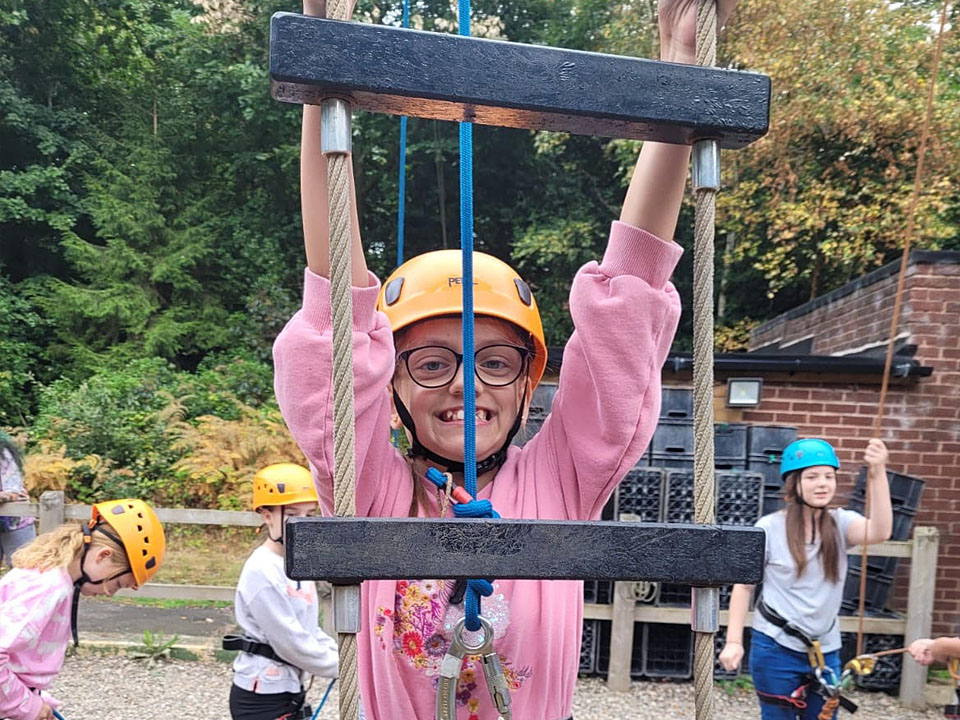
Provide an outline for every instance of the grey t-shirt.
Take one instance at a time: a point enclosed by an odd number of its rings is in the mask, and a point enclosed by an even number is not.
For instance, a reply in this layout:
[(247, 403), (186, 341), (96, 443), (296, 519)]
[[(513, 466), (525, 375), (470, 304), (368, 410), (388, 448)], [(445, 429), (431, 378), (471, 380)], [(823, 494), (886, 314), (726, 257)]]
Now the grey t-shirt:
[[(785, 524), (786, 512), (782, 510), (762, 517), (755, 525), (766, 531), (766, 560), (764, 570), (762, 596), (766, 605), (811, 637), (820, 639), (823, 653), (839, 649), (842, 643), (837, 618), (841, 605), (844, 581), (847, 570), (847, 530), (852, 520), (864, 517), (856, 512), (844, 509), (833, 509), (829, 511), (837, 522), (840, 537), (839, 582), (829, 583), (825, 578), (820, 555), (821, 539), (818, 535), (816, 543), (806, 545), (808, 563), (803, 576), (797, 577), (795, 564), (788, 547)], [(786, 648), (802, 652), (806, 651), (805, 645), (765, 619), (759, 612), (754, 612), (752, 628), (767, 635)]]

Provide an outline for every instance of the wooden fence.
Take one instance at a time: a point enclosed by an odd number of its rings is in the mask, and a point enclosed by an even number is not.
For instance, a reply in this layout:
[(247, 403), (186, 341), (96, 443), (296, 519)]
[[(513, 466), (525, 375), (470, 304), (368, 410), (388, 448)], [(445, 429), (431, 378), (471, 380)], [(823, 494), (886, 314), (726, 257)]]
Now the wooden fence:
[[(870, 556), (907, 558), (911, 559), (906, 619), (864, 618), (864, 633), (903, 635), (907, 644), (918, 638), (930, 636), (939, 541), (939, 532), (933, 527), (915, 527), (913, 540), (902, 542), (888, 542), (869, 547)], [(629, 690), (634, 622), (643, 622), (690, 625), (690, 608), (655, 607), (636, 603), (630, 582), (617, 582), (614, 586), (614, 596), (612, 605), (584, 604), (584, 619), (611, 620), (611, 652), (608, 681), (611, 690), (622, 691)], [(0, 515), (38, 517), (40, 533), (54, 529), (67, 520), (89, 520), (92, 506), (65, 504), (63, 492), (49, 490), (41, 495), (39, 503), (0, 503)], [(260, 516), (253, 512), (164, 508), (153, 508), (164, 524), (192, 524), (257, 527), (262, 524)], [(233, 601), (234, 587), (148, 583), (136, 595), (145, 598)], [(926, 669), (912, 662), (904, 662), (900, 689), (900, 701), (906, 707), (923, 708), (930, 694), (926, 687)], [(858, 618), (854, 616), (841, 616), (839, 620), (841, 632), (857, 632)], [(720, 625), (726, 626), (727, 611), (720, 611)], [(860, 547), (848, 549), (848, 554), (860, 555)], [(930, 696), (930, 701), (943, 704), (941, 699)], [(324, 618), (332, 618), (332, 612), (324, 612)], [(117, 594), (133, 595), (128, 589)]]

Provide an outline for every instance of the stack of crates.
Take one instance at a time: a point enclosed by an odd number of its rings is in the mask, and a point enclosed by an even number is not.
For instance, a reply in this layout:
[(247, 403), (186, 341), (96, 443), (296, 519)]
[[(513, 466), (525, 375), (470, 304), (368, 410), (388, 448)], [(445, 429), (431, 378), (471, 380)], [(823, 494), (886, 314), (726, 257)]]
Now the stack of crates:
[(783, 483), (780, 473), (780, 467), (783, 449), (797, 438), (796, 428), (773, 426), (749, 426), (747, 434), (747, 470), (761, 474), (764, 478), (764, 495), (762, 511), (763, 515), (769, 514), (783, 507), (782, 488)]
[(558, 386), (554, 384), (540, 383), (536, 388), (531, 399), (527, 422), (522, 426), (511, 443), (517, 446), (524, 446), (540, 429), (544, 421), (551, 411), (553, 399)]
[[(891, 539), (901, 541), (909, 539), (925, 484), (924, 480), (887, 470), (894, 521)], [(897, 558), (868, 557), (865, 599), (865, 608), (872, 610), (883, 610), (895, 577)], [(848, 569), (841, 608), (843, 613), (857, 613), (859, 605), (859, 593), (861, 570), (861, 556), (849, 556)], [(853, 494), (847, 505), (848, 509), (863, 513), (865, 503), (866, 467), (860, 470)]]

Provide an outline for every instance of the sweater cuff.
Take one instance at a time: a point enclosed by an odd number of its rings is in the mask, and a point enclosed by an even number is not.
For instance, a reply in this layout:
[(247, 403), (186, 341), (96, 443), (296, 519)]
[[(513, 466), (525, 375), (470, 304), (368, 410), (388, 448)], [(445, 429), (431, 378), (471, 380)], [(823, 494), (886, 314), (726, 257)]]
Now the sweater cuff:
[(619, 221), (613, 221), (607, 247), (600, 268), (607, 276), (633, 275), (645, 280), (651, 287), (662, 289), (668, 282), (683, 252), (682, 248), (675, 242), (666, 242), (646, 231)]
[[(332, 332), (332, 319), (331, 284), (328, 278), (318, 275), (306, 268), (304, 272), (304, 287), (302, 312), (307, 321), (319, 332)], [(353, 318), (352, 326), (354, 332), (369, 333), (375, 328), (376, 304), (381, 284), (374, 274), (368, 271), (369, 283), (367, 287), (361, 288), (352, 286)]]

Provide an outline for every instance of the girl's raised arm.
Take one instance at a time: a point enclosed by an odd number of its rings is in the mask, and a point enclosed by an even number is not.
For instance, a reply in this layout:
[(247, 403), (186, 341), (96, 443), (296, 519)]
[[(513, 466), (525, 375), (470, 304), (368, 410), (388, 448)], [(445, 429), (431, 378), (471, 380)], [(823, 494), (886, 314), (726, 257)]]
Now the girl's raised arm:
[[(306, 257), (309, 269), (317, 275), (329, 278), (329, 227), (327, 161), (321, 151), (321, 107), (312, 105), (303, 105), (303, 114), (301, 150), (301, 201)], [(351, 218), (353, 238), (351, 284), (356, 287), (367, 287), (369, 281), (359, 229), (355, 187), (351, 155), (349, 178), (351, 194)], [(325, 0), (304, 0), (304, 14), (325, 17)]]

